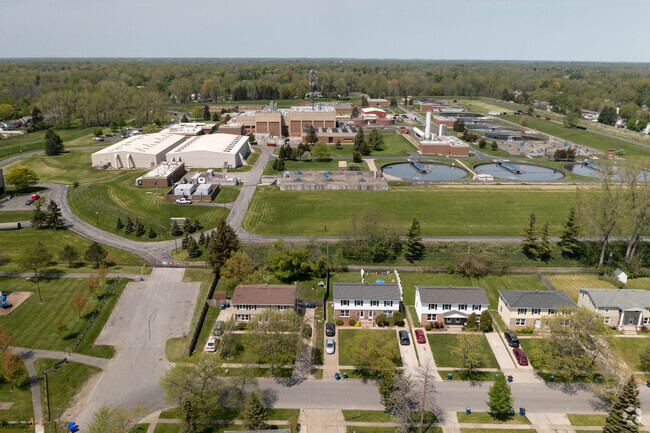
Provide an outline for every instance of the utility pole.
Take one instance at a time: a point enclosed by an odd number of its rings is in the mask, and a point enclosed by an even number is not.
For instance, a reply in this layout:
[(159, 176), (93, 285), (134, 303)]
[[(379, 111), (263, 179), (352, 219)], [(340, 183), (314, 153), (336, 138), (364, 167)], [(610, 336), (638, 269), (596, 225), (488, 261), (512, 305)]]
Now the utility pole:
[(314, 110), (315, 106), (314, 97), (315, 91), (317, 84), (317, 72), (314, 68), (314, 70), (310, 70), (310, 74), (309, 83), (311, 91), (312, 101), (312, 110)]

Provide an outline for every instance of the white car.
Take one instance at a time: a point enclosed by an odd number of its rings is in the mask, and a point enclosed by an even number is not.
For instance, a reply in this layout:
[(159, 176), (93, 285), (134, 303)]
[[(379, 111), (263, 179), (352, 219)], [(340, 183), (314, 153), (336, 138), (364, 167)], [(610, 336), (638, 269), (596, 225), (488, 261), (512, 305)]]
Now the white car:
[(335, 352), (335, 343), (333, 338), (327, 338), (326, 341), (325, 348), (326, 354), (334, 354)]
[(211, 336), (208, 340), (205, 347), (205, 352), (215, 352), (216, 350), (216, 341), (217, 341), (216, 337)]
[(185, 198), (181, 198), (176, 200), (176, 204), (192, 204), (192, 201), (189, 199)]

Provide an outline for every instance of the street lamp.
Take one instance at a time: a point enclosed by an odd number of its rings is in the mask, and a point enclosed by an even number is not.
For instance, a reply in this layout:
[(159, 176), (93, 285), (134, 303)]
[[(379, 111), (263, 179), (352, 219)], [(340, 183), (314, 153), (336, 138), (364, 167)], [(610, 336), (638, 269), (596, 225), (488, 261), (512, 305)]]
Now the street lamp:
[(98, 217), (99, 213), (97, 210), (96, 215), (96, 224), (98, 227)]

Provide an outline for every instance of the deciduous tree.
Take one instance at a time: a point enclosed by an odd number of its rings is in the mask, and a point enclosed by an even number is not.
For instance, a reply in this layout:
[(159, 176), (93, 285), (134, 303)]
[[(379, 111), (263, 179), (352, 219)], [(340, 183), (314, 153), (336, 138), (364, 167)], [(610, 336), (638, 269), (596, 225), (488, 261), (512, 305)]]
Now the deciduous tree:
[(68, 262), (70, 269), (72, 266), (74, 261), (78, 259), (79, 255), (77, 251), (73, 246), (69, 245), (65, 245), (58, 255), (59, 259)]
[(23, 373), (22, 366), (22, 362), (19, 356), (15, 354), (10, 351), (5, 351), (2, 355), (2, 359), (3, 369), (2, 373), (5, 380), (11, 384), (11, 390), (13, 390), (15, 384)]
[(0, 354), (10, 350), (15, 346), (15, 339), (13, 334), (10, 329), (4, 327), (0, 324)]
[(37, 283), (37, 289), (39, 297), (39, 301), (42, 302), (42, 298), (40, 290), (40, 284), (38, 276), (39, 271), (50, 263), (52, 256), (50, 252), (46, 249), (40, 241), (36, 241), (34, 245), (25, 247), (19, 254), (16, 261), (21, 269), (26, 270), (30, 270), (34, 272), (34, 277)]
[(511, 417), (510, 409), (513, 402), (511, 394), (511, 389), (507, 382), (504, 373), (498, 373), (496, 378), (488, 393), (489, 399), (487, 403), (490, 409), (490, 413), (492, 417), (498, 420), (504, 421)]
[(68, 328), (64, 318), (62, 317), (58, 317), (54, 320), (53, 324), (54, 330), (57, 335), (62, 339), (63, 339), (63, 333), (67, 331)]
[(256, 316), (256, 321), (250, 323), (253, 327), (250, 337), (250, 342), (260, 362), (269, 364), (273, 375), (275, 368), (293, 363), (297, 355), (303, 344), (301, 332), (304, 321), (297, 313), (291, 310), (281, 311), (268, 309)]
[(394, 356), (394, 341), (385, 339), (380, 333), (372, 333), (367, 335), (355, 335), (350, 350), (350, 358), (353, 365), (363, 373), (375, 376), (378, 374), (384, 374), (393, 370), (396, 366)]
[(127, 410), (119, 406), (114, 407), (104, 404), (94, 413), (87, 429), (88, 433), (126, 433), (130, 431), (132, 427), (130, 420), (139, 418), (143, 416), (145, 412), (144, 407), (138, 406), (133, 407)]
[(72, 301), (72, 310), (78, 313), (78, 317), (81, 318), (80, 313), (86, 308), (88, 301), (88, 300), (82, 292), (76, 292)]
[(99, 288), (100, 284), (100, 280), (98, 275), (94, 273), (90, 275), (86, 281), (86, 286), (89, 291), (95, 295), (98, 288)]
[(306, 143), (313, 145), (318, 141), (318, 136), (315, 129), (313, 125), (309, 125), (307, 133), (305, 139)]
[(330, 157), (330, 151), (326, 143), (322, 142), (317, 142), (314, 146), (312, 150), (312, 153), (316, 158), (321, 159), (326, 159)]
[(16, 186), (19, 190), (27, 191), (31, 186), (37, 184), (39, 179), (35, 172), (30, 166), (13, 166), (5, 176), (5, 180), (7, 184), (12, 184)]
[(476, 368), (481, 368), (485, 362), (485, 357), (475, 339), (474, 339), (467, 335), (462, 334), (459, 343), (458, 347), (454, 350), (454, 354), (460, 358), (462, 367), (466, 370), (470, 378)]

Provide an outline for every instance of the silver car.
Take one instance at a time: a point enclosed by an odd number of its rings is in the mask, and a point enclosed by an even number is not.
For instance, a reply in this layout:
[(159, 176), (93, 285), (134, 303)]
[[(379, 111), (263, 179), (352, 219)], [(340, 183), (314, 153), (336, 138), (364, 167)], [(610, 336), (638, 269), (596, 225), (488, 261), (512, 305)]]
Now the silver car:
[(333, 338), (328, 338), (326, 339), (325, 350), (327, 354), (334, 354), (335, 352), (335, 343)]

